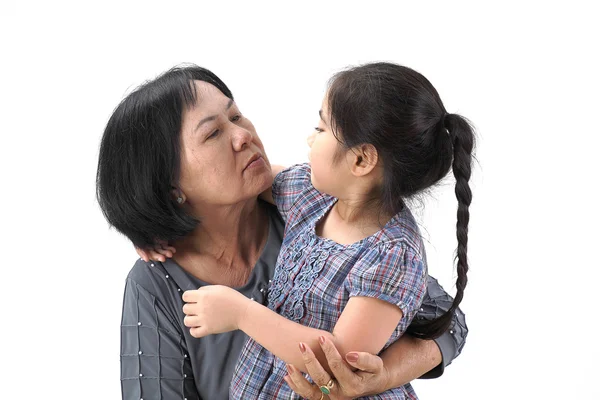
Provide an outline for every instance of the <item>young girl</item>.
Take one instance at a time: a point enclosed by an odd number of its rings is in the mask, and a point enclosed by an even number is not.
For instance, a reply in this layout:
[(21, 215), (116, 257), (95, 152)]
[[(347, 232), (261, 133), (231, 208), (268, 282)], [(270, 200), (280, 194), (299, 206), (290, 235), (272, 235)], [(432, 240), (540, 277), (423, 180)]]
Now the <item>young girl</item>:
[[(319, 343), (326, 339), (334, 342), (341, 355), (352, 349), (378, 354), (403, 334), (420, 306), (425, 289), (427, 273), (425, 251), (419, 230), (405, 200), (433, 186), (448, 174), (451, 166), (455, 177), (458, 206), (457, 294), (451, 309), (436, 321), (418, 324), (414, 333), (423, 338), (436, 337), (447, 329), (454, 311), (461, 301), (467, 280), (467, 231), (471, 193), (469, 185), (474, 134), (469, 124), (460, 116), (447, 113), (436, 90), (426, 78), (409, 68), (389, 63), (373, 63), (346, 70), (333, 77), (319, 113), (320, 119), (310, 153), (310, 164), (298, 165), (277, 173), (272, 189), (272, 197), (286, 223), (285, 234), (268, 299), (268, 309), (226, 286), (214, 285), (183, 293), (185, 322), (194, 337), (238, 329), (250, 336), (235, 371), (229, 395), (234, 399), (298, 398), (286, 383), (289, 371), (305, 369), (301, 352), (312, 351), (323, 361), (324, 356)], [(378, 395), (379, 399), (416, 399), (412, 386), (406, 385)], [(335, 390), (335, 381), (316, 382), (324, 394)]]

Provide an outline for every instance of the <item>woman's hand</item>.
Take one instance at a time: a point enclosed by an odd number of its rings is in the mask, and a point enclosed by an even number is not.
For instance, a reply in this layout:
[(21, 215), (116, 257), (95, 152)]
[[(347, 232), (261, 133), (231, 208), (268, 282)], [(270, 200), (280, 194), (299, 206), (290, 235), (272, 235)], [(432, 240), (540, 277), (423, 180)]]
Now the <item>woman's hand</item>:
[(166, 258), (172, 258), (176, 250), (174, 247), (168, 245), (168, 243), (164, 241), (157, 241), (157, 242), (154, 248), (141, 249), (137, 247), (135, 249), (138, 254), (143, 261), (148, 262), (151, 260), (163, 262), (166, 261)]
[(353, 371), (344, 361), (333, 343), (326, 338), (321, 346), (327, 359), (329, 366), (334, 376), (330, 376), (321, 365), (311, 350), (309, 346), (305, 346), (306, 350), (303, 354), (304, 363), (312, 379), (317, 384), (312, 384), (295, 368), (288, 369), (289, 374), (285, 379), (291, 389), (301, 396), (310, 400), (320, 400), (322, 395), (319, 385), (327, 385), (332, 379), (333, 385), (329, 398), (333, 400), (348, 399), (381, 393), (388, 390), (389, 374), (380, 357), (365, 352), (351, 352), (346, 355), (345, 359), (348, 364), (357, 370)]
[(237, 291), (226, 286), (218, 285), (209, 285), (196, 290), (185, 291), (182, 298), (186, 303), (183, 307), (183, 311), (186, 315), (184, 322), (185, 326), (190, 328), (190, 334), (194, 337), (198, 338), (213, 334), (237, 330), (239, 326), (239, 322), (246, 312), (246, 308), (250, 305), (252, 301)]

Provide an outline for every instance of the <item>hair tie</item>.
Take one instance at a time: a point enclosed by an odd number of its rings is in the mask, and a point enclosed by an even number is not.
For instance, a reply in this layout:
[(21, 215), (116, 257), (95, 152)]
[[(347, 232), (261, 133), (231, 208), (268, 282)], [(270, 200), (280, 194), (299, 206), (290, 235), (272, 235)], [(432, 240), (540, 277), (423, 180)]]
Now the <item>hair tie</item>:
[(448, 130), (447, 123), (447, 118), (449, 114), (444, 111), (442, 115), (440, 121), (441, 119), (442, 125), (448, 135), (450, 135), (449, 128)]

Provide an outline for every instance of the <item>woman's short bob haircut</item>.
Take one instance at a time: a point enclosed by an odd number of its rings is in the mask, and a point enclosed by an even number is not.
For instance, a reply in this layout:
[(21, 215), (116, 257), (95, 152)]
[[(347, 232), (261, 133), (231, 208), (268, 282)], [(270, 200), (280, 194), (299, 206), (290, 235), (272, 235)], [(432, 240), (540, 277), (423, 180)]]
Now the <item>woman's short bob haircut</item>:
[(108, 121), (101, 141), (96, 182), (96, 196), (103, 213), (109, 223), (132, 241), (134, 245), (141, 248), (152, 246), (159, 240), (171, 242), (186, 236), (195, 229), (199, 221), (179, 207), (172, 193), (178, 186), (180, 170), (180, 135), (184, 110), (196, 104), (197, 96), (194, 81), (203, 81), (213, 85), (229, 98), (234, 99), (226, 85), (212, 72), (199, 66), (187, 64), (175, 67), (137, 88), (119, 104)]

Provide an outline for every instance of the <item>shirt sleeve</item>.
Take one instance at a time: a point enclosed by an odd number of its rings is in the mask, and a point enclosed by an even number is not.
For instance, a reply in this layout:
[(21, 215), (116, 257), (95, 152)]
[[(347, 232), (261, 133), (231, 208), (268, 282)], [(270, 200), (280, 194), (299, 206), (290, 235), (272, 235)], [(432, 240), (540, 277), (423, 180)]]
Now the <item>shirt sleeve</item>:
[[(438, 338), (434, 339), (440, 350), (442, 357), (442, 362), (436, 367), (422, 376), (421, 379), (429, 379), (436, 378), (442, 375), (446, 366), (450, 365), (455, 358), (459, 356), (464, 346), (468, 332), (464, 313), (458, 308), (454, 314), (450, 328)], [(416, 318), (420, 320), (432, 320), (440, 316), (449, 310), (454, 300), (441, 286), (436, 279), (432, 277), (428, 277), (427, 286), (427, 291), (424, 297), (423, 302)]]
[(284, 170), (277, 174), (272, 185), (272, 193), (275, 204), (284, 221), (287, 222), (290, 210), (298, 200), (308, 189), (312, 188), (311, 177), (311, 173), (310, 164), (298, 164)]
[(121, 387), (123, 400), (158, 399), (181, 399), (196, 400), (201, 399), (195, 386), (190, 360), (187, 353), (185, 341), (179, 330), (178, 325), (169, 315), (158, 299), (130, 278), (127, 278), (123, 306), (121, 328)]
[(357, 296), (372, 297), (388, 302), (397, 306), (401, 309), (403, 316), (398, 327), (401, 333), (405, 331), (420, 305), (426, 290), (426, 268), (421, 257), (401, 244), (382, 244), (366, 251), (366, 252), (356, 263), (346, 279), (345, 285), (350, 297)]

